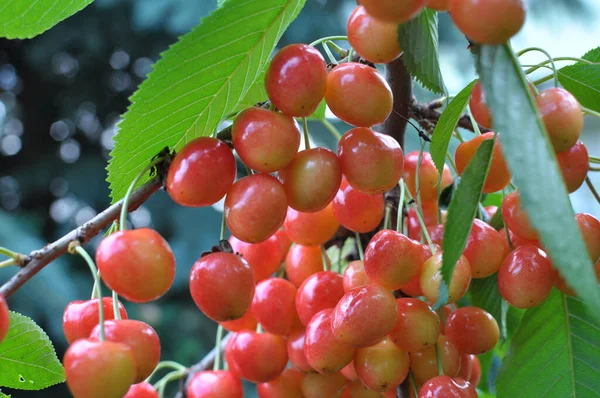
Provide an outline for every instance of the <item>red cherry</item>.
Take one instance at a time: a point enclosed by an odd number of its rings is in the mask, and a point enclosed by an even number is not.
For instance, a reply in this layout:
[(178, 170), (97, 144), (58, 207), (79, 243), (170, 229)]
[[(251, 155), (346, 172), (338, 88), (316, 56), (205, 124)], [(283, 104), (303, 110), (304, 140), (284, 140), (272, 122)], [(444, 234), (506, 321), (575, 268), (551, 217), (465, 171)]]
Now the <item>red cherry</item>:
[(347, 379), (351, 381), (359, 380), (358, 379), (358, 375), (356, 374), (356, 370), (354, 366), (354, 361), (351, 361), (350, 363), (343, 368), (340, 372)]
[(286, 342), (283, 337), (267, 333), (258, 333), (251, 331), (243, 331), (234, 335), (230, 340), (230, 349), (226, 353), (227, 362), (231, 368), (236, 370), (242, 378), (255, 383), (262, 383), (270, 381), (278, 377), (284, 370), (288, 361)]
[(369, 232), (377, 228), (383, 219), (384, 213), (384, 206), (385, 204), (383, 194), (372, 195), (363, 193), (353, 188), (344, 178), (342, 181), (340, 188), (332, 203), (333, 212), (336, 218), (343, 227), (352, 231), (363, 233)]
[(449, 7), (448, 2), (449, 4), (449, 0), (428, 0), (427, 3), (427, 7), (434, 10), (441, 11), (448, 11)]
[(252, 269), (254, 276), (256, 282), (266, 279), (279, 269), (281, 262), (281, 246), (275, 234), (266, 240), (259, 243), (247, 243), (240, 240), (234, 236), (229, 237), (229, 241), (234, 251), (240, 254), (248, 263)]
[(272, 59), (265, 77), (265, 88), (272, 103), (286, 115), (298, 117), (305, 117), (311, 115), (317, 108), (325, 94), (327, 79), (327, 68), (323, 56), (313, 47), (302, 44), (292, 44), (281, 49)]
[(333, 309), (326, 309), (319, 312), (312, 317), (306, 328), (304, 347), (304, 352), (306, 359), (312, 368), (321, 373), (330, 373), (339, 371), (351, 362), (354, 357), (355, 352), (355, 348), (347, 344), (336, 339), (332, 332), (332, 321)]
[[(525, 245), (532, 245), (542, 249), (541, 243), (537, 240), (530, 240), (524, 239), (516, 235), (510, 230), (507, 231), (510, 236), (511, 243), (513, 248), (516, 248)], [(510, 252), (510, 248), (508, 242), (506, 231), (503, 227), (502, 229), (498, 231), (503, 240), (503, 244), (505, 248), (505, 252), (508, 253)]]
[(285, 269), (288, 280), (298, 287), (310, 276), (324, 270), (322, 250), (320, 246), (309, 246), (295, 245), (290, 248), (285, 261)]
[(186, 393), (187, 398), (243, 398), (243, 387), (240, 379), (231, 372), (219, 370), (220, 371), (202, 371), (195, 374), (190, 381), (187, 388)]
[(4, 339), (8, 332), (10, 321), (9, 316), (9, 312), (7, 304), (3, 296), (0, 294), (0, 344)]
[[(422, 385), (428, 380), (438, 375), (438, 362), (437, 358), (436, 347), (433, 346), (423, 351), (410, 353), (410, 368), (414, 375), (418, 385)], [(439, 335), (437, 343), (440, 357), (444, 374), (449, 376), (454, 377), (458, 374), (460, 368), (461, 358), (461, 354), (457, 347), (447, 339), (445, 335)]]
[(550, 140), (556, 152), (563, 152), (569, 150), (576, 143), (580, 136), (583, 129), (583, 115), (581, 106), (575, 97), (564, 88), (552, 88), (544, 89), (536, 97), (536, 103), (541, 117), (545, 125)]
[(304, 376), (301, 372), (293, 369), (285, 369), (281, 375), (276, 379), (266, 383), (257, 384), (257, 392), (259, 398), (303, 398), (301, 390), (302, 380)]
[(104, 238), (98, 247), (96, 254), (96, 263), (103, 279), (107, 286), (129, 301), (141, 303), (155, 300), (165, 294), (172, 285), (175, 274), (175, 258), (168, 244), (156, 231), (146, 228), (116, 232)]
[(232, 129), (232, 140), (235, 148), (242, 161), (250, 168), (265, 173), (270, 173), (286, 167), (294, 158), (299, 147), (300, 141), (300, 130), (295, 120), (291, 117), (265, 109), (257, 108), (250, 108), (241, 112), (234, 121)]
[(290, 207), (300, 212), (314, 212), (324, 209), (333, 199), (340, 186), (342, 175), (340, 163), (337, 157), (330, 149), (320, 147), (305, 150), (298, 153), (290, 164), (284, 169), (279, 171), (278, 175), (284, 186)]
[[(434, 164), (430, 153), (423, 152), (419, 169), (419, 185), (420, 199), (423, 201), (437, 201), (438, 197), (438, 172)], [(418, 165), (419, 151), (415, 151), (407, 154), (405, 158), (403, 176), (410, 192), (413, 197), (418, 198), (416, 190), (417, 166)], [(452, 183), (453, 178), (447, 165), (444, 165), (442, 175), (440, 191)]]
[(246, 313), (240, 318), (235, 320), (229, 321), (219, 322), (222, 327), (226, 330), (232, 332), (238, 332), (244, 330), (256, 330), (257, 325), (257, 321), (252, 312), (251, 308), (246, 311)]
[(356, 260), (349, 263), (344, 273), (343, 278), (343, 286), (346, 293), (354, 289), (371, 283), (365, 271), (364, 266), (364, 260)]
[(530, 223), (530, 222), (526, 213), (520, 204), (519, 191), (513, 191), (504, 197), (501, 209), (505, 224), (509, 229), (512, 232), (519, 237), (528, 240), (537, 240), (538, 236), (537, 232)]
[[(421, 288), (424, 295), (430, 303), (434, 303), (437, 301), (439, 288), (442, 278), (441, 272), (442, 262), (442, 252), (439, 251), (423, 264), (421, 275)], [(468, 261), (465, 256), (461, 256), (455, 266), (450, 283), (448, 303), (454, 303), (464, 296), (467, 291), (471, 281), (471, 269)]]
[(194, 207), (209, 206), (221, 200), (231, 187), (236, 177), (236, 163), (233, 153), (225, 143), (217, 139), (208, 137), (202, 137), (191, 141), (177, 154), (170, 165), (166, 183), (167, 191), (173, 200), (180, 205)]
[[(422, 201), (421, 207), (424, 221), (426, 227), (430, 233), (430, 236), (433, 240), (432, 232), (438, 224), (438, 214), (439, 208), (437, 199), (429, 201)], [(424, 237), (423, 237), (420, 223), (418, 219), (417, 213), (415, 206), (411, 206), (408, 211), (408, 215), (406, 221), (408, 236), (412, 239), (419, 241), (424, 241)], [(441, 235), (439, 242), (433, 241), (435, 243), (441, 244)], [(442, 212), (442, 222), (444, 216), (444, 212)]]
[(361, 382), (367, 387), (372, 390), (383, 392), (397, 387), (406, 379), (409, 369), (409, 354), (396, 345), (386, 338), (386, 339), (375, 345), (369, 347), (357, 349), (354, 361), (357, 374)]
[(368, 13), (379, 20), (397, 24), (404, 23), (418, 15), (425, 6), (426, 4), (426, 0), (407, 0), (400, 2), (393, 0), (360, 0), (359, 2), (363, 5)]
[(298, 289), (296, 297), (296, 308), (301, 321), (304, 325), (308, 325), (309, 322), (314, 315), (321, 310), (335, 307), (340, 299), (344, 296), (343, 281), (341, 275), (330, 271), (323, 271), (312, 275), (306, 279)]
[(281, 228), (275, 233), (276, 240), (278, 241), (281, 249), (281, 261), (282, 263), (285, 259), (292, 244), (292, 242), (289, 238), (285, 229)]
[(460, 308), (450, 314), (447, 319), (445, 329), (446, 335), (457, 347), (462, 353), (471, 354), (481, 354), (492, 350), (498, 342), (500, 337), (499, 327), (495, 319), (486, 311), (480, 308), (470, 306)]
[(486, 128), (491, 129), (493, 125), (492, 122), (492, 116), (487, 104), (485, 93), (483, 87), (478, 80), (472, 89), (469, 101), (469, 106), (474, 117), (477, 123), (482, 126)]
[(461, 357), (461, 362), (460, 369), (459, 373), (457, 377), (468, 381), (470, 379), (472, 372), (473, 362), (471, 358), (471, 354), (462, 354)]
[(86, 339), (79, 339), (68, 348), (63, 359), (67, 385), (74, 398), (100, 397), (111, 398), (122, 398), (136, 379), (136, 364), (132, 351), (127, 345), (108, 341), (97, 341)]
[(498, 208), (497, 206), (485, 206), (484, 208), (490, 219), (491, 220), (497, 212)]
[(481, 377), (481, 365), (479, 360), (477, 356), (473, 355), (469, 355), (470, 358), (472, 362), (472, 369), (471, 376), (468, 381), (476, 388), (479, 384)]
[(270, 238), (283, 224), (287, 209), (287, 198), (282, 184), (275, 178), (267, 174), (255, 174), (243, 178), (235, 182), (225, 198), (224, 211), (228, 227), (233, 235), (243, 241), (250, 243), (258, 243)]
[(259, 322), (266, 332), (286, 336), (302, 326), (296, 311), (295, 300), (297, 290), (295, 286), (287, 280), (280, 278), (269, 278), (257, 284), (252, 304), (252, 311)]
[(326, 374), (312, 373), (306, 374), (302, 382), (302, 393), (305, 398), (313, 398), (336, 397), (349, 382), (340, 372), (336, 373), (330, 373)]
[(201, 311), (208, 317), (218, 322), (234, 320), (242, 317), (250, 307), (254, 293), (255, 282), (252, 270), (244, 259), (234, 254), (220, 252), (211, 254), (201, 257), (192, 267), (190, 279), (190, 290), (193, 300)]
[(477, 393), (474, 387), (468, 382), (459, 378), (452, 379), (451, 377), (442, 375), (434, 377), (426, 382), (419, 391), (419, 398), (446, 398), (444, 397), (453, 398), (477, 398)]
[(154, 388), (150, 383), (146, 382), (140, 382), (142, 383), (135, 384), (130, 387), (127, 393), (123, 398), (159, 398), (158, 392)]
[(330, 204), (321, 211), (310, 213), (302, 213), (290, 208), (288, 209), (287, 216), (285, 220), (285, 229), (288, 235), (293, 242), (301, 245), (310, 246), (315, 246), (322, 245), (334, 236), (339, 227), (339, 223), (333, 214), (332, 205)]
[(358, 347), (364, 347), (378, 343), (390, 333), (396, 324), (397, 314), (397, 305), (393, 294), (385, 288), (376, 284), (369, 284), (355, 289), (345, 294), (339, 301), (335, 308), (333, 315), (332, 332), (339, 340), (347, 344)]
[(384, 78), (376, 69), (366, 65), (353, 62), (349, 62), (338, 65), (328, 74), (325, 98), (327, 104), (332, 112), (339, 118), (349, 124), (359, 127), (370, 127), (384, 122), (392, 111), (393, 96), (390, 87)]
[(484, 2), (477, 0), (449, 0), (449, 6), (450, 16), (455, 24), (462, 33), (474, 42), (481, 44), (501, 44), (507, 41), (521, 29), (525, 20), (525, 7), (522, 0), (488, 0)]
[(288, 337), (287, 342), (287, 351), (289, 359), (293, 366), (299, 370), (303, 372), (313, 372), (314, 370), (307, 361), (304, 350), (305, 338), (305, 330), (299, 330)]
[(439, 316), (424, 302), (420, 300), (411, 298), (402, 298), (397, 299), (398, 313), (396, 324), (390, 335), (391, 340), (402, 349), (408, 352), (418, 352), (433, 346), (437, 340), (440, 334), (440, 323)]
[(559, 167), (566, 186), (569, 193), (575, 192), (583, 183), (588, 172), (589, 168), (589, 157), (588, 152), (585, 146), (581, 141), (577, 141), (571, 148), (563, 152), (556, 154)]
[[(74, 301), (68, 304), (63, 314), (63, 329), (67, 342), (71, 344), (78, 339), (89, 337), (92, 330), (99, 323), (98, 306), (98, 299), (92, 299), (84, 301)], [(105, 321), (114, 319), (113, 302), (112, 298), (104, 297), (102, 300), (104, 317)], [(127, 319), (127, 313), (121, 302), (119, 302), (119, 311), (122, 319)], [(1, 296), (0, 298), (0, 309), (1, 307)]]
[(592, 215), (587, 213), (578, 213), (575, 217), (577, 223), (583, 236), (591, 261), (594, 263), (600, 259), (600, 221)]
[(416, 253), (415, 257), (418, 264), (420, 264), (416, 273), (412, 279), (406, 284), (399, 288), (407, 295), (412, 297), (421, 296), (423, 295), (420, 283), (421, 278), (422, 266), (432, 255), (430, 248), (425, 244), (420, 244), (415, 247), (415, 251)]
[(553, 285), (556, 275), (546, 254), (537, 247), (529, 245), (525, 245), (517, 248), (510, 253), (503, 263), (498, 273), (498, 286), (501, 296), (510, 304), (518, 308), (530, 308), (541, 304), (549, 295)]
[(357, 6), (349, 18), (347, 27), (348, 41), (360, 57), (374, 63), (388, 63), (394, 60), (400, 55), (401, 51), (398, 41), (398, 28), (397, 24), (384, 22), (376, 19), (368, 14), (363, 6)]

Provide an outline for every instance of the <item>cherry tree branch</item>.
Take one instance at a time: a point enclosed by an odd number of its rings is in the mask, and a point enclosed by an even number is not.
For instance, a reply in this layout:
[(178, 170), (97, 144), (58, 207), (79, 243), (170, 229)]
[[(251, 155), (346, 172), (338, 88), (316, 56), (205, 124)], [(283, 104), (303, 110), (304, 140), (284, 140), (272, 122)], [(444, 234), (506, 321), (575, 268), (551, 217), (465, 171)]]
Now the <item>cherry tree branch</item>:
[[(409, 108), (409, 116), (414, 119), (422, 125), (431, 126), (435, 126), (441, 116), (441, 112), (437, 110), (443, 106), (443, 100), (435, 100), (428, 103), (420, 103), (413, 97), (408, 104)], [(466, 129), (474, 133), (474, 128), (469, 116), (468, 114), (462, 114), (458, 122), (458, 127)], [(483, 133), (491, 131), (491, 130), (479, 125), (479, 129)]]

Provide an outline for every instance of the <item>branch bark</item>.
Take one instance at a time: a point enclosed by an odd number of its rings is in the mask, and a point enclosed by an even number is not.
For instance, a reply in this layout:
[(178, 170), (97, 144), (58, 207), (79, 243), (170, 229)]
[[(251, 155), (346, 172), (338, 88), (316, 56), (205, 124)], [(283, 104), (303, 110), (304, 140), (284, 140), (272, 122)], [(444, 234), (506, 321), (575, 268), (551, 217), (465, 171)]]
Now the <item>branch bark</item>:
[[(413, 98), (409, 101), (409, 116), (413, 118), (418, 122), (424, 121), (435, 126), (442, 114), (438, 110), (443, 104), (439, 99), (428, 103), (420, 103)], [(474, 132), (474, 127), (468, 114), (462, 114), (458, 122), (458, 127), (460, 127)], [(478, 126), (480, 131), (483, 133), (491, 131), (491, 130), (479, 125)]]

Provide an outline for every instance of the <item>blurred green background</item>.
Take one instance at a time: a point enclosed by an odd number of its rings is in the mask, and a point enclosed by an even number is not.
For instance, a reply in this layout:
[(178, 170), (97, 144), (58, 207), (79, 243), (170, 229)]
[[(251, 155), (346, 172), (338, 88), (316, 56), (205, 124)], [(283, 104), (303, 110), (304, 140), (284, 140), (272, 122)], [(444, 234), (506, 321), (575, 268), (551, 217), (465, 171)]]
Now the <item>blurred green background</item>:
[[(216, 7), (216, 0), (96, 0), (92, 5), (33, 40), (0, 40), (0, 245), (26, 253), (56, 239), (94, 216), (109, 205), (105, 166), (114, 141), (115, 125), (128, 106), (128, 98), (150, 70), (161, 52)], [(169, 293), (154, 303), (139, 305), (125, 303), (129, 316), (150, 323), (161, 336), (163, 359), (175, 360), (187, 365), (195, 363), (211, 349), (214, 343), (215, 324), (203, 316), (190, 299), (187, 284), (189, 270), (199, 255), (217, 241), (221, 217), (219, 205), (203, 209), (190, 209), (177, 206), (161, 191), (130, 216), (132, 227), (154, 227), (170, 242), (177, 259), (177, 278)], [(600, 44), (599, 3), (594, 0), (530, 1), (527, 25), (512, 43), (516, 50), (531, 46), (543, 47), (555, 56), (579, 56)], [(66, 348), (62, 327), (62, 310), (72, 300), (90, 298), (92, 283), (86, 264), (79, 257), (65, 256), (50, 265), (7, 301), (11, 309), (30, 316), (48, 332), (61, 359)], [(308, 0), (304, 10), (283, 37), (281, 45), (296, 42), (309, 42), (323, 36), (342, 34), (356, 1), (330, 0)], [(474, 77), (473, 63), (464, 38), (452, 25), (447, 14), (440, 14), (440, 50), (443, 74), (450, 93), (456, 93)], [(585, 186), (571, 196), (575, 210), (600, 215), (600, 208)], [(591, 154), (600, 155), (599, 121), (587, 117), (584, 140)], [(60, 385), (40, 392), (2, 391), (17, 397), (69, 397), (66, 386)], [(319, 124), (311, 125), (311, 138), (318, 145), (335, 146), (329, 134)], [(412, 129), (407, 132), (406, 151), (418, 149), (417, 133)], [(426, 101), (434, 98), (416, 85), (415, 94), (419, 100)], [(8, 279), (16, 270), (0, 269), (0, 284)], [(536, 63), (544, 59), (535, 54), (525, 59), (527, 63)], [(92, 252), (99, 242), (99, 237), (86, 246)], [(600, 177), (591, 176), (599, 185)]]

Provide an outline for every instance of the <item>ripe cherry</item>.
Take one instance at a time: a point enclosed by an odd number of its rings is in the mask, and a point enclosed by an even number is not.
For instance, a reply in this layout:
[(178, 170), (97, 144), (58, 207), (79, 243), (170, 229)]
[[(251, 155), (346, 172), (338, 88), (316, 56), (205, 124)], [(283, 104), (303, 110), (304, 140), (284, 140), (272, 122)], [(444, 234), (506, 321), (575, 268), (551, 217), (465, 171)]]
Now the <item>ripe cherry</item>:
[(481, 365), (478, 357), (474, 355), (469, 355), (470, 358), (472, 362), (472, 368), (471, 375), (468, 381), (476, 388), (479, 384), (481, 377)]
[(481, 44), (501, 44), (507, 41), (519, 31), (524, 24), (525, 16), (525, 8), (522, 0), (490, 0), (483, 2), (476, 0), (449, 0), (449, 9), (451, 18), (461, 32), (474, 42)]
[(410, 281), (406, 284), (399, 288), (407, 295), (412, 297), (421, 296), (423, 295), (422, 290), (420, 285), (421, 281), (422, 266), (432, 255), (430, 248), (425, 244), (418, 244), (415, 248), (416, 255), (415, 253), (416, 262), (420, 264), (416, 273)]
[(471, 357), (472, 354), (464, 354), (464, 352), (461, 356), (461, 363), (459, 373), (457, 377), (458, 377), (467, 381), (469, 381), (470, 378), (472, 373), (472, 369), (473, 363)]
[[(419, 169), (419, 185), (420, 199), (423, 201), (437, 201), (438, 195), (438, 172), (434, 164), (430, 153), (423, 152)], [(416, 199), (418, 198), (416, 190), (417, 166), (418, 165), (419, 151), (415, 151), (407, 154), (405, 158), (403, 177), (412, 196)], [(448, 166), (444, 165), (441, 182), (440, 191), (452, 183), (453, 179)]]
[(235, 148), (242, 161), (250, 168), (265, 173), (270, 173), (286, 167), (294, 158), (298, 150), (300, 142), (300, 131), (298, 125), (292, 117), (265, 109), (253, 107), (242, 111), (235, 119), (232, 129), (232, 141)]
[(592, 263), (594, 263), (600, 259), (600, 221), (592, 215), (587, 213), (580, 213), (574, 216), (583, 236)]
[[(439, 251), (424, 263), (421, 272), (421, 288), (424, 295), (430, 303), (435, 303), (438, 298), (438, 292), (442, 279), (441, 271), (442, 263), (442, 252)], [(455, 266), (450, 283), (448, 303), (454, 303), (464, 296), (471, 282), (471, 269), (468, 261), (465, 256), (461, 256)]]
[(279, 377), (269, 382), (263, 383), (257, 385), (258, 398), (303, 398), (301, 390), (302, 380), (304, 376), (302, 373), (294, 369), (285, 369)]
[(304, 352), (306, 358), (311, 367), (321, 373), (330, 373), (339, 371), (351, 362), (354, 357), (355, 352), (355, 348), (337, 339), (332, 332), (332, 316), (334, 310), (330, 308), (321, 311), (314, 315), (308, 324), (305, 335)]
[(508, 253), (503, 243), (503, 239), (497, 231), (487, 224), (479, 219), (475, 219), (463, 254), (470, 264), (471, 272), (473, 278), (483, 278), (491, 275), (497, 272)]
[(364, 347), (378, 343), (390, 333), (396, 324), (397, 316), (397, 305), (393, 294), (385, 288), (376, 284), (369, 284), (350, 291), (341, 298), (336, 306), (333, 314), (332, 329), (333, 334), (342, 342), (357, 347)]
[(202, 371), (195, 374), (190, 381), (187, 387), (186, 394), (187, 398), (243, 398), (243, 387), (240, 379), (230, 371), (220, 371)]
[(536, 99), (538, 110), (546, 128), (549, 138), (556, 152), (563, 152), (571, 148), (576, 143), (580, 136), (583, 129), (583, 115), (581, 106), (575, 97), (567, 91), (561, 88), (549, 88), (540, 92)]
[(374, 391), (365, 386), (360, 380), (356, 380), (345, 386), (342, 392), (340, 398), (392, 398), (396, 398), (396, 392), (392, 390), (389, 390), (383, 393), (377, 392), (379, 391)]
[(449, 7), (449, 0), (428, 0), (427, 3), (427, 7), (434, 10), (439, 11), (448, 11)]
[(496, 213), (498, 209), (498, 207), (496, 206), (485, 206), (484, 209), (486, 212), (490, 220), (493, 218)]
[(571, 148), (563, 152), (556, 154), (559, 167), (568, 192), (570, 193), (574, 192), (582, 185), (589, 170), (589, 157), (588, 152), (585, 146), (581, 141), (577, 141)]
[(293, 209), (289, 208), (287, 214), (284, 226), (288, 235), (293, 242), (301, 245), (310, 246), (317, 246), (323, 244), (333, 237), (339, 227), (339, 223), (333, 214), (332, 205), (330, 204), (319, 212), (307, 213), (299, 212)]
[(219, 322), (222, 327), (226, 330), (232, 332), (238, 332), (244, 330), (256, 330), (257, 325), (257, 321), (255, 317), (252, 312), (250, 307), (242, 317), (235, 320)]
[(365, 271), (364, 266), (364, 260), (356, 260), (349, 263), (344, 273), (343, 278), (343, 286), (346, 293), (354, 289), (371, 283)]
[(175, 202), (184, 206), (199, 207), (212, 205), (222, 199), (231, 187), (236, 177), (236, 164), (234, 156), (228, 145), (218, 139), (207, 137), (201, 137), (189, 142), (175, 157), (169, 168), (166, 184), (168, 193)]
[(353, 62), (348, 62), (337, 66), (328, 74), (325, 100), (331, 111), (339, 118), (349, 124), (359, 127), (370, 127), (384, 122), (392, 111), (393, 96), (390, 87), (384, 78), (376, 69), (366, 65)]
[(521, 207), (519, 193), (518, 191), (513, 191), (504, 197), (501, 209), (505, 224), (509, 229), (512, 232), (519, 237), (528, 240), (537, 240), (538, 236), (537, 232), (530, 223), (527, 215), (524, 209)]
[(349, 18), (347, 27), (348, 41), (360, 57), (374, 63), (381, 63), (385, 64), (391, 62), (399, 56), (401, 51), (398, 41), (398, 28), (397, 24), (381, 21), (374, 18), (368, 14), (363, 6), (357, 6)]
[(492, 116), (489, 108), (487, 104), (486, 99), (485, 93), (483, 87), (479, 81), (477, 81), (472, 90), (469, 100), (469, 106), (474, 117), (477, 123), (483, 127), (490, 129), (492, 128)]
[(270, 238), (283, 224), (287, 209), (287, 201), (285, 190), (280, 182), (275, 178), (267, 174), (255, 174), (243, 178), (235, 182), (225, 198), (224, 211), (228, 227), (233, 235), (243, 241), (250, 243), (258, 243)]
[[(68, 304), (63, 314), (63, 329), (67, 342), (70, 344), (78, 339), (89, 337), (90, 333), (99, 322), (98, 307), (98, 299), (92, 299), (84, 301), (74, 301)], [(102, 300), (104, 317), (105, 321), (114, 319), (113, 299), (105, 296)], [(123, 305), (119, 302), (119, 311), (122, 319), (127, 319), (127, 314)], [(1, 296), (0, 298), (0, 309), (1, 307)]]
[(252, 310), (258, 322), (269, 333), (286, 336), (295, 330), (301, 328), (301, 323), (296, 312), (295, 299), (297, 291), (296, 287), (292, 283), (285, 279), (279, 278), (269, 278), (257, 284), (252, 304)]
[(280, 243), (274, 234), (266, 240), (259, 243), (247, 243), (240, 240), (233, 236), (229, 237), (229, 241), (233, 250), (241, 255), (251, 267), (254, 274), (255, 281), (258, 282), (267, 278), (277, 271), (281, 263), (281, 248)]
[(350, 363), (343, 368), (340, 372), (347, 379), (351, 381), (359, 380), (358, 379), (358, 375), (356, 374), (356, 370), (354, 366), (354, 361), (351, 361)]
[[(414, 375), (418, 385), (422, 385), (428, 380), (438, 375), (438, 362), (437, 358), (436, 347), (433, 346), (423, 351), (410, 353), (410, 368)], [(440, 335), (438, 339), (437, 344), (444, 374), (449, 376), (454, 377), (458, 374), (460, 368), (461, 358), (461, 354), (457, 347), (451, 342), (444, 335)]]
[(285, 261), (285, 269), (288, 280), (298, 287), (310, 276), (324, 270), (322, 250), (320, 246), (309, 246), (295, 245), (290, 248)]
[(270, 381), (278, 377), (284, 370), (288, 361), (286, 342), (283, 337), (267, 333), (257, 333), (253, 331), (242, 331), (231, 337), (229, 350), (226, 353), (227, 362), (231, 368), (236, 370), (241, 377), (255, 383), (262, 383)]
[(426, 5), (426, 0), (407, 0), (399, 2), (392, 0), (360, 0), (359, 3), (363, 5), (368, 13), (379, 20), (391, 23), (398, 24), (406, 22), (416, 16)]
[(361, 382), (367, 387), (372, 390), (383, 392), (397, 387), (406, 379), (409, 369), (409, 357), (408, 353), (396, 345), (388, 338), (372, 346), (357, 349), (354, 361), (356, 372)]
[(418, 352), (433, 346), (437, 340), (440, 333), (440, 320), (438, 315), (424, 302), (420, 300), (411, 298), (402, 298), (397, 299), (398, 313), (396, 324), (390, 335), (391, 340), (399, 347), (408, 352)]
[(555, 272), (552, 267), (549, 259), (545, 253), (535, 246), (529, 245), (525, 245), (517, 248), (510, 253), (503, 263), (498, 273), (498, 286), (500, 294), (508, 303), (518, 308), (529, 308), (534, 307), (542, 303), (550, 293), (555, 279)]
[(341, 373), (337, 372), (338, 373), (319, 374), (321, 373), (309, 373), (304, 376), (302, 383), (302, 393), (305, 398), (337, 397), (341, 391), (349, 382)]
[(175, 258), (168, 243), (154, 230), (146, 228), (122, 231), (109, 235), (102, 240), (96, 252), (96, 263), (103, 279), (107, 286), (129, 301), (141, 303), (154, 300), (166, 293), (173, 283), (175, 272)]
[[(143, 322), (135, 320), (110, 320), (105, 322), (104, 325), (106, 340), (127, 345), (131, 348), (136, 364), (136, 382), (140, 382), (147, 378), (153, 371), (160, 360), (161, 347), (159, 338), (154, 329), (147, 324)], [(97, 325), (90, 334), (90, 339), (95, 340), (100, 340), (100, 325)]]
[(364, 127), (357, 127), (344, 134), (338, 144), (338, 154), (343, 174), (350, 185), (358, 191), (369, 194), (384, 193), (397, 185), (403, 172), (404, 160), (403, 152), (398, 142), (393, 138)]
[(471, 354), (481, 354), (492, 350), (498, 342), (500, 337), (499, 327), (495, 319), (486, 311), (477, 307), (470, 306), (460, 308), (450, 314), (446, 321), (445, 332), (449, 340), (453, 342), (462, 353)]
[(124, 344), (107, 341), (98, 341), (87, 339), (79, 339), (68, 348), (63, 359), (67, 385), (72, 394), (76, 398), (98, 397), (113, 398), (120, 398), (124, 396), (136, 379), (136, 363), (131, 348)]
[(475, 388), (468, 382), (460, 378), (453, 379), (448, 376), (443, 375), (434, 377), (426, 382), (419, 391), (419, 398), (440, 398), (444, 397), (469, 398), (477, 398), (478, 396)]
[[(438, 212), (439, 208), (437, 199), (433, 200), (427, 201), (422, 201), (421, 208), (424, 221), (426, 227), (430, 232), (430, 236), (433, 240), (432, 232), (438, 224)], [(415, 206), (410, 206), (406, 220), (408, 236), (417, 241), (424, 241), (424, 237), (423, 237), (420, 223), (418, 219), (417, 212)], [(443, 210), (441, 214), (443, 223), (444, 220), (444, 214)], [(438, 243), (435, 240), (434, 243)]]
[(320, 147), (305, 150), (298, 153), (290, 164), (284, 169), (279, 171), (278, 175), (284, 186), (290, 207), (300, 212), (315, 212), (323, 209), (333, 200), (340, 186), (342, 175), (340, 163), (337, 156), (330, 149)]
[(287, 116), (302, 117), (310, 116), (317, 108), (325, 94), (327, 79), (327, 70), (324, 58), (314, 47), (302, 44), (292, 44), (281, 49), (272, 59), (265, 77), (265, 87), (270, 101)]
[[(513, 248), (516, 248), (525, 245), (532, 245), (542, 249), (542, 246), (539, 240), (530, 240), (524, 239), (516, 235), (510, 230), (508, 230), (508, 235), (510, 236), (510, 240)], [(508, 253), (510, 252), (510, 245), (509, 247), (506, 231), (503, 227), (502, 229), (498, 231), (503, 240), (503, 244), (505, 248), (505, 252)]]
[(383, 219), (384, 213), (384, 199), (383, 194), (378, 194), (372, 195), (363, 193), (353, 188), (344, 178), (342, 181), (340, 188), (333, 201), (332, 206), (334, 215), (341, 225), (347, 229), (355, 232), (364, 233), (372, 231), (380, 224)]
[(150, 383), (146, 382), (140, 382), (142, 383), (135, 384), (130, 387), (127, 393), (123, 398), (159, 398), (158, 392), (154, 388)]
[(287, 351), (289, 359), (293, 366), (299, 370), (303, 372), (313, 372), (314, 370), (308, 362), (306, 358), (304, 350), (305, 340), (305, 330), (299, 330), (288, 337), (287, 341)]
[(190, 290), (193, 300), (201, 311), (208, 317), (218, 322), (234, 320), (242, 317), (250, 307), (254, 293), (255, 282), (252, 270), (244, 259), (234, 254), (219, 252), (209, 254), (200, 258), (192, 268), (190, 278)]
[(335, 307), (340, 299), (344, 296), (343, 281), (341, 275), (330, 271), (323, 271), (312, 275), (306, 279), (298, 289), (296, 297), (296, 309), (301, 321), (304, 325), (308, 325), (309, 322), (314, 315), (321, 310)]
[(0, 294), (0, 344), (4, 339), (8, 332), (10, 321), (9, 316), (9, 312), (7, 304), (3, 296)]
[(282, 263), (285, 259), (292, 244), (292, 242), (286, 232), (284, 228), (279, 228), (275, 234), (276, 239), (278, 242), (280, 246), (281, 250), (281, 261)]

